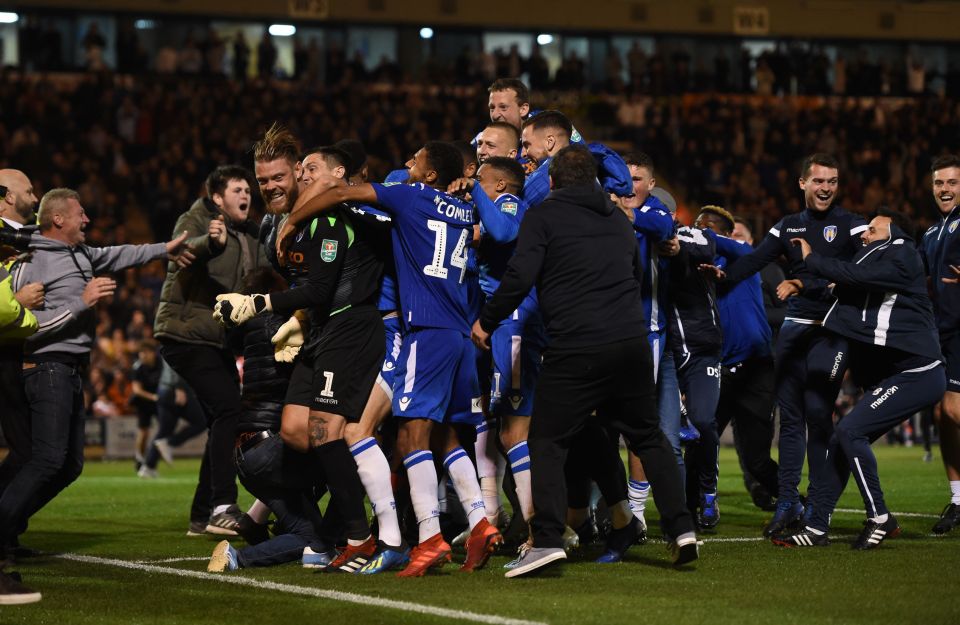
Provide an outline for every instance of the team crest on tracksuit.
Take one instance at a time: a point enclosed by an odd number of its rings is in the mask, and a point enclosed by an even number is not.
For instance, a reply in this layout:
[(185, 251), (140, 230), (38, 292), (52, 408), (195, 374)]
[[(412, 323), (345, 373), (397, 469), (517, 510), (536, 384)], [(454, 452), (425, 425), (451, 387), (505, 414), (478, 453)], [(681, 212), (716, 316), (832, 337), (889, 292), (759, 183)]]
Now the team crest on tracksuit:
[(948, 226), (948, 230), (951, 234), (955, 232), (958, 226), (959, 223), (960, 225), (960, 220), (955, 220)]
[(837, 232), (837, 226), (831, 225), (824, 228), (823, 233), (824, 238), (828, 242), (832, 242), (836, 238)]

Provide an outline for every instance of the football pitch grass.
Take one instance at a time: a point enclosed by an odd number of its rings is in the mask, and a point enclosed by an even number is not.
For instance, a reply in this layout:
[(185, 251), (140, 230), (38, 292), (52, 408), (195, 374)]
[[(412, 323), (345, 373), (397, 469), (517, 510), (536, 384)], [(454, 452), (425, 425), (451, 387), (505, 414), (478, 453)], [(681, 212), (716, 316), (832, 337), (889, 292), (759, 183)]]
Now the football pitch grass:
[[(137, 479), (129, 462), (89, 462), (80, 479), (33, 519), (22, 543), (49, 554), (19, 563), (25, 584), (44, 593), (41, 603), (0, 608), (0, 622), (63, 625), (108, 624), (178, 624), (417, 623), (477, 622), (507, 625), (618, 623), (721, 624), (888, 624), (958, 625), (960, 619), (960, 532), (936, 538), (929, 531), (948, 496), (946, 479), (936, 451), (933, 463), (921, 462), (922, 449), (877, 446), (888, 504), (898, 515), (904, 533), (871, 552), (854, 552), (848, 547), (863, 521), (861, 500), (852, 480), (833, 519), (832, 546), (805, 550), (778, 548), (759, 538), (761, 527), (770, 514), (754, 508), (743, 488), (734, 451), (722, 449), (720, 491), (721, 524), (715, 534), (702, 534), (701, 559), (695, 566), (676, 571), (669, 564), (664, 544), (657, 539), (632, 548), (621, 565), (593, 565), (600, 547), (576, 551), (558, 576), (508, 580), (502, 576), (510, 554), (495, 555), (485, 569), (467, 575), (456, 570), (464, 554), (454, 551), (454, 564), (420, 579), (397, 579), (391, 574), (360, 576), (316, 573), (300, 568), (299, 563), (220, 574), (206, 574), (206, 563), (217, 540), (205, 537), (186, 538), (189, 505), (199, 462), (180, 459), (173, 468), (160, 467), (161, 478), (149, 481)], [(650, 508), (647, 518), (656, 529), (656, 511)], [(249, 495), (242, 492), (241, 507), (250, 503)]]

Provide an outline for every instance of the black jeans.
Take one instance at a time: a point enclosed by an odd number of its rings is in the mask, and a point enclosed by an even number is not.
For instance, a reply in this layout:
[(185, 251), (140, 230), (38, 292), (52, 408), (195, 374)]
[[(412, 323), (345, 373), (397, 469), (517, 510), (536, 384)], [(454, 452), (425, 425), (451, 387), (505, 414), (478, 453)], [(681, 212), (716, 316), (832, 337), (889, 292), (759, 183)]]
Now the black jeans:
[(161, 340), (161, 356), (186, 382), (195, 392), (207, 418), (209, 437), (201, 467), (198, 487), (190, 517), (195, 520), (204, 519), (203, 509), (235, 503), (237, 497), (236, 472), (233, 457), (236, 428), (242, 409), (240, 398), (239, 378), (234, 359), (228, 350), (167, 340)]
[(532, 485), (535, 513), (531, 523), (535, 546), (539, 548), (561, 548), (567, 505), (567, 495), (563, 469), (572, 440), (581, 432), (595, 410), (606, 426), (625, 437), (629, 448), (642, 460), (666, 532), (672, 537), (693, 531), (693, 520), (685, 506), (679, 469), (671, 447), (660, 428), (650, 348), (645, 338), (640, 337), (609, 344), (573, 349), (547, 349), (542, 372), (537, 384), (528, 443), (530, 451)]
[(772, 356), (750, 358), (733, 366), (723, 366), (720, 399), (717, 410), (718, 433), (722, 434), (728, 424), (733, 423), (736, 448), (743, 471), (764, 487), (773, 496), (778, 491), (778, 465), (771, 457), (771, 448), (774, 432), (774, 365)]
[(31, 457), (9, 484), (0, 500), (0, 531), (3, 544), (8, 544), (25, 529), (28, 519), (77, 478), (82, 472), (84, 457), (84, 413), (80, 367), (53, 362), (47, 362), (22, 371), (22, 378), (30, 409), (32, 433)]
[(0, 347), (0, 395), (3, 399), (4, 406), (0, 413), (0, 429), (3, 433), (8, 449), (8, 454), (0, 465), (0, 494), (31, 457), (31, 431), (28, 404), (23, 385), (22, 360), (22, 350), (19, 345), (15, 347), (10, 346)]

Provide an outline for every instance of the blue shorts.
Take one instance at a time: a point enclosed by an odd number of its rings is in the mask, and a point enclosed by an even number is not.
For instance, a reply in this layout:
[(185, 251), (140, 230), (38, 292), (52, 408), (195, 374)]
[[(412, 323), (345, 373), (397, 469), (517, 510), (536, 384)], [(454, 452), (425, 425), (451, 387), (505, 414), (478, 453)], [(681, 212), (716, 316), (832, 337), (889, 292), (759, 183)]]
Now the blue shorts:
[(456, 330), (429, 328), (411, 329), (404, 336), (395, 367), (392, 404), (394, 416), (402, 418), (427, 418), (433, 421), (477, 425), (483, 421), (476, 370), (475, 348), (470, 339)]
[(399, 316), (395, 315), (383, 319), (385, 334), (385, 358), (377, 379), (377, 383), (392, 400), (393, 394), (393, 386), (398, 358), (400, 354), (402, 342), (402, 334)]
[(528, 416), (532, 414), (534, 391), (541, 369), (542, 355), (546, 345), (546, 334), (539, 314), (531, 314), (518, 310), (495, 329), (491, 336), (491, 349), (483, 361), (483, 377), (489, 379), (490, 413), (496, 416)]

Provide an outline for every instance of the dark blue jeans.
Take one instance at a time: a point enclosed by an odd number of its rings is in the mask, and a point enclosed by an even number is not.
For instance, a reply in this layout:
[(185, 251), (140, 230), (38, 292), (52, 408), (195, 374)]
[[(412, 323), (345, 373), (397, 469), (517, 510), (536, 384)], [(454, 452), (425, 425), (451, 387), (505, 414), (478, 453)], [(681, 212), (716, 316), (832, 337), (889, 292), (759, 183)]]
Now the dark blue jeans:
[(245, 452), (236, 451), (237, 474), (246, 489), (271, 509), (277, 519), (277, 536), (260, 544), (239, 549), (238, 560), (240, 567), (267, 566), (294, 561), (300, 558), (304, 547), (310, 546), (313, 550), (319, 552), (328, 550), (320, 536), (322, 517), (313, 496), (313, 487), (316, 477), (313, 473), (310, 455), (297, 453), (284, 446), (278, 434), (274, 434)]
[(82, 473), (84, 445), (84, 412), (81, 379), (79, 367), (48, 361), (23, 371), (23, 380), (31, 414), (31, 457), (6, 488), (0, 502), (0, 530), (4, 544), (8, 543), (24, 530), (28, 519), (76, 479)]
[[(144, 465), (155, 470), (159, 461), (159, 453), (153, 443), (159, 439), (166, 439), (172, 448), (178, 447), (206, 430), (206, 420), (202, 407), (191, 389), (187, 391), (187, 403), (181, 407), (175, 404), (175, 389), (168, 386), (161, 386), (158, 390), (157, 415), (158, 419), (158, 429), (148, 448)], [(187, 422), (186, 426), (177, 431), (176, 427), (181, 417)]]

